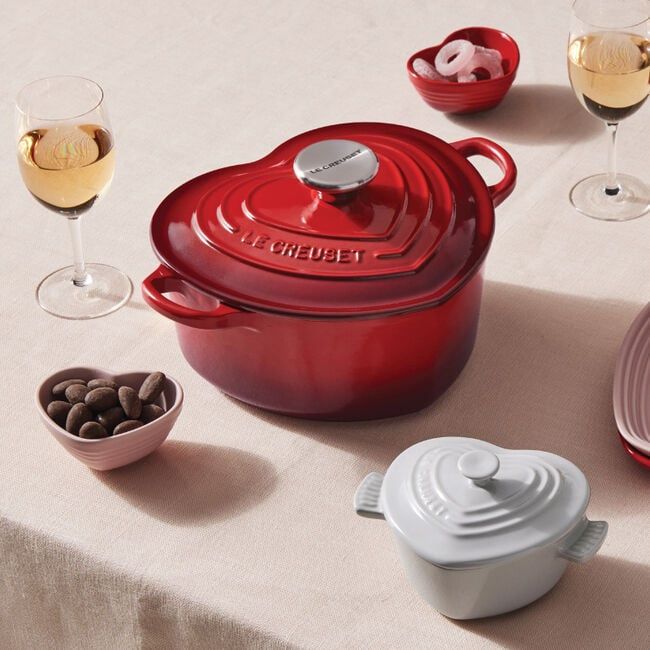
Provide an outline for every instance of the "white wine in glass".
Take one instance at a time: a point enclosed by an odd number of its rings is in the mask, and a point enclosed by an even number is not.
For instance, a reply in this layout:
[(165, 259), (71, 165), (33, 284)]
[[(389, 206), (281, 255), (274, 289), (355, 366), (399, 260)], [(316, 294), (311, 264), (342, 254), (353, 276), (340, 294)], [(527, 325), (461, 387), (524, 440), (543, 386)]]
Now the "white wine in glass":
[(650, 211), (650, 189), (640, 178), (616, 172), (616, 136), (619, 122), (638, 111), (647, 99), (650, 86), (650, 42), (648, 38), (648, 6), (646, 0), (576, 0), (573, 6), (573, 14), (568, 50), (568, 67), (570, 82), (578, 99), (587, 111), (606, 123), (609, 135), (608, 171), (582, 180), (573, 187), (570, 197), (573, 206), (585, 215), (602, 220), (625, 221), (639, 217)]
[(108, 188), (113, 177), (115, 162), (114, 142), (105, 106), (103, 90), (94, 82), (80, 77), (62, 76), (35, 81), (22, 89), (16, 101), (18, 165), (25, 185), (37, 201), (50, 210), (68, 218), (74, 253), (74, 265), (56, 271), (45, 278), (37, 287), (37, 299), (42, 308), (55, 315), (71, 319), (90, 319), (111, 313), (126, 303), (132, 294), (132, 283), (125, 274), (109, 265), (84, 263), (81, 243), (80, 218)]
[(33, 130), (23, 134), (18, 143), (18, 162), (23, 181), (34, 197), (46, 207), (62, 214), (74, 216), (85, 212), (109, 186), (114, 173), (115, 159), (112, 136), (108, 130), (101, 126), (90, 124), (75, 125)]

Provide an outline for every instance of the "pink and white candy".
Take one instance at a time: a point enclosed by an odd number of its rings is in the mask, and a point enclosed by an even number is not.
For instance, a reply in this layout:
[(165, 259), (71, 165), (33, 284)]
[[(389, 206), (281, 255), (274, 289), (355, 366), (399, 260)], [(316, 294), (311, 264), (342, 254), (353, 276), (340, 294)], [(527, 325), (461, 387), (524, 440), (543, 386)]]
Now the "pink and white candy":
[(467, 40), (461, 39), (457, 39), (446, 44), (439, 50), (435, 58), (435, 66), (440, 75), (449, 76), (456, 74), (467, 66), (470, 62), (475, 53), (475, 45)]
[(467, 82), (476, 81), (477, 77), (474, 71), (481, 69), (486, 71), (490, 79), (498, 78), (503, 76), (502, 58), (501, 54), (497, 50), (476, 46), (476, 51), (471, 59), (465, 67), (458, 71), (457, 77), (459, 82)]
[(429, 63), (423, 59), (417, 57), (413, 62), (413, 68), (416, 74), (424, 78), (431, 80), (446, 81), (446, 79)]
[(457, 80), (459, 83), (476, 82), (477, 80), (477, 76), (473, 73), (463, 73), (463, 71), (460, 71), (457, 76)]
[(461, 83), (474, 82), (478, 79), (477, 70), (484, 70), (490, 79), (500, 78), (504, 75), (502, 64), (502, 56), (499, 51), (474, 44), (467, 40), (458, 39), (448, 43), (441, 48), (435, 58), (435, 66), (420, 58), (413, 60), (413, 69), (419, 76), (429, 80), (442, 81), (457, 81)]
[(495, 58), (500, 62), (502, 61), (502, 55), (498, 50), (484, 47), (483, 46), (475, 45), (476, 52), (488, 54)]

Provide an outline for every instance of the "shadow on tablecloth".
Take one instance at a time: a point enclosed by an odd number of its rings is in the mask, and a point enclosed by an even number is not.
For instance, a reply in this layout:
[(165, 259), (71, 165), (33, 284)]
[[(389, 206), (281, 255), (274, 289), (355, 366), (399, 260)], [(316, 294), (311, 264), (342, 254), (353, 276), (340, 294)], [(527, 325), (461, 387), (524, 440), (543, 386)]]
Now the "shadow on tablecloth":
[(587, 112), (579, 103), (567, 80), (567, 86), (544, 84), (515, 84), (501, 104), (493, 110), (482, 113), (463, 115), (448, 115), (449, 119), (480, 134), (508, 143), (535, 144), (548, 144), (592, 139), (598, 136), (605, 138), (605, 130), (602, 123)]
[(196, 526), (234, 517), (265, 499), (274, 491), (277, 481), (277, 475), (274, 466), (267, 460), (255, 454), (228, 447), (172, 440), (165, 443), (155, 452), (139, 462), (107, 472), (95, 472), (96, 477), (132, 505), (156, 518), (171, 524), (181, 526)]
[(642, 305), (571, 296), (500, 283), (486, 282), (478, 337), (472, 357), (455, 384), (432, 406), (418, 413), (388, 420), (346, 423), (320, 422), (286, 417), (241, 404), (250, 413), (275, 425), (355, 455), (359, 480), (369, 471), (383, 471), (397, 455), (407, 447), (424, 439), (441, 436), (462, 436), (477, 437), (508, 448), (541, 449), (564, 456), (575, 463), (586, 473), (592, 488), (592, 500), (598, 507), (596, 518), (619, 512), (621, 502), (631, 511), (646, 512), (650, 473), (634, 463), (623, 451), (617, 436), (612, 405), (612, 381), (618, 350), (626, 331)]
[(423, 439), (440, 436), (474, 436), (507, 448), (541, 449), (562, 455), (577, 464), (585, 473), (592, 487), (592, 496), (588, 511), (589, 518), (610, 520), (610, 533), (600, 554), (584, 566), (570, 565), (559, 585), (539, 601), (515, 613), (480, 621), (455, 623), (466, 630), (508, 648), (615, 648), (634, 636), (640, 644), (626, 647), (642, 647), (648, 639), (641, 613), (650, 601), (650, 567), (635, 538), (641, 540), (641, 528), (647, 515), (650, 472), (635, 464), (623, 451), (616, 431), (612, 403), (612, 381), (618, 350), (628, 327), (643, 305), (616, 301), (596, 300), (499, 283), (486, 282), (477, 343), (471, 359), (456, 383), (434, 405), (416, 414), (382, 421), (347, 423), (317, 422), (281, 416), (243, 405), (252, 415), (353, 456), (356, 475), (347, 487), (351, 497), (358, 481), (371, 470), (383, 471), (403, 449)]
[[(510, 649), (533, 650), (561, 649), (642, 647), (647, 640), (644, 621), (639, 616), (650, 601), (650, 567), (630, 561), (599, 555), (586, 566), (571, 566), (558, 585), (540, 600), (518, 611), (492, 618), (473, 621), (452, 621), (465, 630)], [(636, 637), (639, 645), (629, 642)]]

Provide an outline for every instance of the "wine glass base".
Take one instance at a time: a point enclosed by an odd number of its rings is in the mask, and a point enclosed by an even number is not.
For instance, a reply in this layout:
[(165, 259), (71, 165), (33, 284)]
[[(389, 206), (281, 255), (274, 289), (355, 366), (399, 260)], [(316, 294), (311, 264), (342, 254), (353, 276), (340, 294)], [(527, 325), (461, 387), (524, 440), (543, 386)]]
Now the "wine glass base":
[(81, 320), (97, 318), (112, 313), (127, 303), (133, 293), (133, 285), (128, 276), (112, 266), (92, 263), (86, 265), (86, 270), (92, 280), (85, 286), (76, 286), (73, 282), (73, 266), (64, 267), (45, 277), (38, 286), (36, 292), (37, 301), (44, 310), (57, 317), (74, 320)]
[(598, 174), (586, 178), (578, 182), (572, 189), (570, 193), (570, 200), (573, 206), (581, 213), (591, 218), (608, 221), (626, 221), (638, 218), (650, 212), (650, 187), (638, 178), (625, 174), (618, 174), (617, 178), (620, 189), (616, 195), (606, 194), (607, 174)]

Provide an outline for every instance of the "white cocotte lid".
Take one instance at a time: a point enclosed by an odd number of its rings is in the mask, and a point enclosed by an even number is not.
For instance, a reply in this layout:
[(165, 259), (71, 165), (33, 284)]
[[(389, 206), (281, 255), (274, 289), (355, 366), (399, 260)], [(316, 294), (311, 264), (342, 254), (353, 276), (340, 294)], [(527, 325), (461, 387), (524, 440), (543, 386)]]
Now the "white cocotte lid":
[[(376, 497), (376, 516), (384, 516), (395, 531), (419, 556), (436, 565), (451, 568), (466, 568), (500, 560), (560, 540), (583, 520), (590, 493), (586, 478), (576, 466), (560, 456), (540, 451), (504, 449), (476, 439), (457, 437), (442, 437), (421, 442), (407, 449), (394, 460), (382, 481), (380, 474), (373, 474)], [(372, 501), (372, 479), (364, 494)]]

